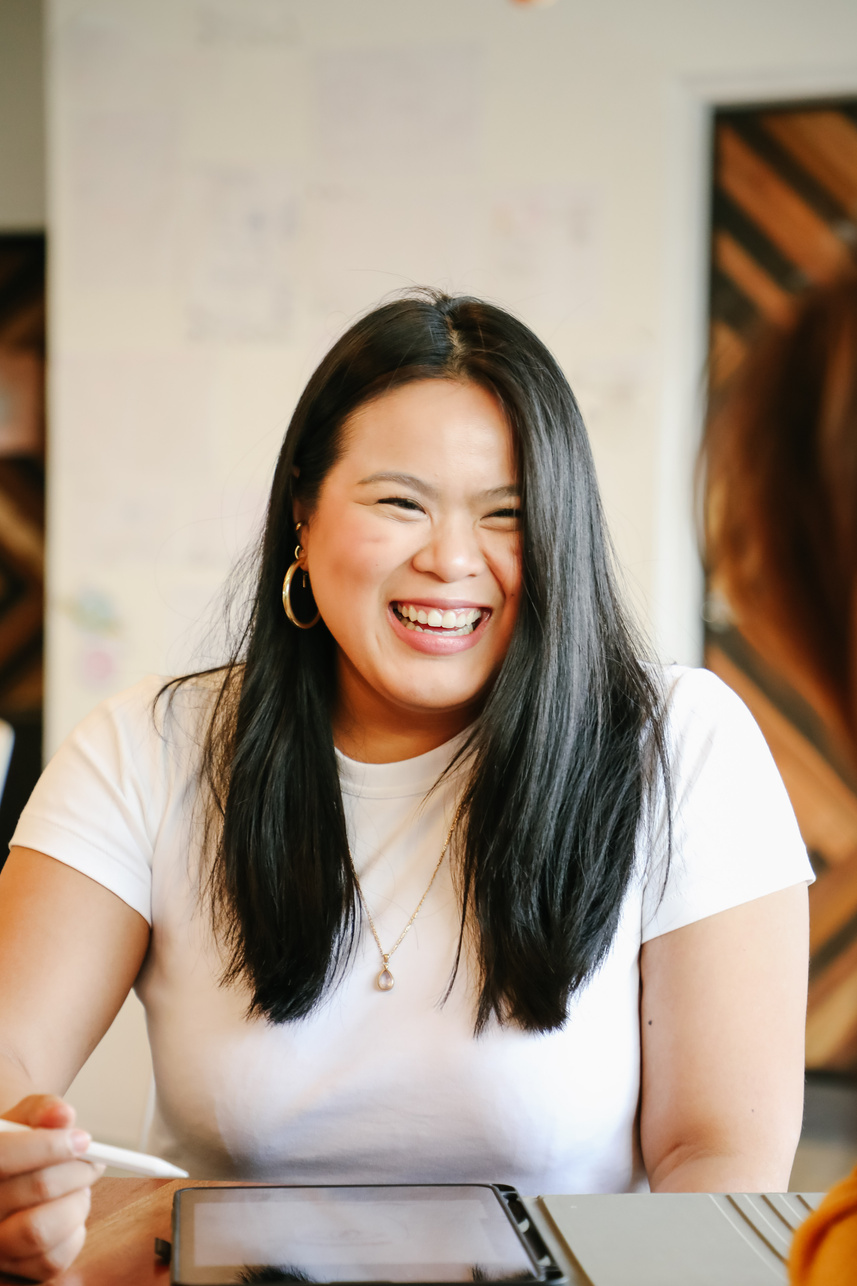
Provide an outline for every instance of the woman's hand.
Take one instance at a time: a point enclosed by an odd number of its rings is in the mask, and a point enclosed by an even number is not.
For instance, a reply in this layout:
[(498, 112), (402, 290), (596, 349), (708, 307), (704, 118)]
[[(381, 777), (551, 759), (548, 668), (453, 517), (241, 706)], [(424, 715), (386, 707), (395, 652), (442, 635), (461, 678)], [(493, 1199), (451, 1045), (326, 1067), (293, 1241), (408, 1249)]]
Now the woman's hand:
[(61, 1099), (50, 1095), (36, 1095), (26, 1098), (3, 1114), (6, 1119), (30, 1126), (33, 1132), (0, 1133), (0, 1271), (42, 1281), (68, 1267), (82, 1248), (85, 1238), (85, 1221), (89, 1213), (91, 1186), (106, 1168), (78, 1159), (90, 1144), (90, 1135), (74, 1127), (74, 1110)]

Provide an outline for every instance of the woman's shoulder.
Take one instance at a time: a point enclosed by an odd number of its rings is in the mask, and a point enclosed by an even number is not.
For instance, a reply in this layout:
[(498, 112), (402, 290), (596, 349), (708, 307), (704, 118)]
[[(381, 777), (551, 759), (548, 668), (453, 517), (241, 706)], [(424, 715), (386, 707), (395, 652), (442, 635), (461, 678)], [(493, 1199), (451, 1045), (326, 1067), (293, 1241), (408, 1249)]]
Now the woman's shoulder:
[(748, 807), (766, 801), (775, 810), (791, 812), (780, 775), (766, 740), (753, 714), (738, 694), (710, 670), (675, 665), (661, 668), (661, 679), (664, 745), (669, 762), (672, 795), (675, 803), (685, 802), (691, 793), (698, 797), (710, 794), (712, 801), (730, 799), (734, 808), (738, 799), (744, 799)]
[(713, 816), (739, 823), (745, 834), (755, 833), (759, 826), (777, 834), (783, 845), (794, 843), (804, 860), (805, 853), (782, 779), (765, 738), (751, 711), (730, 687), (709, 670), (673, 666), (664, 670), (666, 744), (669, 757), (672, 797), (681, 831), (681, 817), (706, 818), (705, 825), (711, 827)]
[(743, 703), (734, 691), (709, 669), (676, 664), (652, 667), (660, 677), (660, 684), (666, 700), (668, 709), (674, 708), (681, 712), (693, 708), (704, 710), (719, 711), (725, 701), (728, 705), (733, 700), (743, 707)]
[(150, 717), (154, 714), (158, 723), (178, 714), (209, 713), (223, 685), (224, 671), (208, 671), (179, 677), (154, 674), (146, 675), (135, 683), (104, 698), (81, 722), (82, 727), (89, 721), (109, 720), (121, 723), (138, 721), (144, 715)]
[(19, 820), (13, 843), (42, 852), (78, 870), (110, 889), (151, 922), (152, 867), (159, 836), (179, 834), (188, 800), (196, 796), (200, 746), (218, 684), (205, 674), (174, 684), (162, 676), (151, 675), (105, 699), (78, 724), (52, 756)]
[[(660, 794), (653, 814), (657, 825), (648, 855), (647, 895), (643, 923), (643, 941), (766, 894), (813, 878), (791, 804), (764, 736), (741, 698), (709, 670), (672, 666), (662, 671), (665, 708), (665, 740), (668, 759), (668, 804)], [(656, 868), (662, 877), (650, 878)]]
[(711, 736), (718, 732), (741, 740), (748, 735), (753, 740), (760, 735), (753, 716), (740, 696), (712, 671), (701, 667), (677, 665), (659, 666), (657, 671), (662, 700), (662, 711), (672, 739), (680, 741), (695, 735)]
[(217, 697), (223, 686), (223, 673), (208, 672), (177, 679), (151, 673), (134, 684), (105, 698), (82, 719), (69, 735), (58, 753), (72, 746), (98, 751), (108, 757), (137, 756), (150, 749), (161, 754), (168, 749), (184, 752), (203, 743)]

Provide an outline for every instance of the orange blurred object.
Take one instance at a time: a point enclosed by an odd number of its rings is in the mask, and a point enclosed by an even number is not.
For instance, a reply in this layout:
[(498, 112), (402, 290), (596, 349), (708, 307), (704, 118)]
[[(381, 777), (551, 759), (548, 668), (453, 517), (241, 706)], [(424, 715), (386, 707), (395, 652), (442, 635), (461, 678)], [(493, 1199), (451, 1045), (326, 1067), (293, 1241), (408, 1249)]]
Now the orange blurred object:
[(850, 1176), (831, 1189), (820, 1206), (798, 1229), (793, 1240), (789, 1260), (791, 1286), (854, 1286), (857, 1281), (857, 1168)]

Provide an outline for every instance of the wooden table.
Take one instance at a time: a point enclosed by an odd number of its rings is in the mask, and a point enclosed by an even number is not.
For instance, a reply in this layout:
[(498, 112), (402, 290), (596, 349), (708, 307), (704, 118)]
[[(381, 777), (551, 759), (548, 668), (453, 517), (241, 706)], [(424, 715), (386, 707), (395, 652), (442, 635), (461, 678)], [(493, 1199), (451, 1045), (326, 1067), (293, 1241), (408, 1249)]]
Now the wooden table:
[[(103, 1178), (94, 1186), (86, 1243), (74, 1264), (65, 1272), (50, 1280), (60, 1286), (169, 1286), (169, 1267), (156, 1261), (154, 1250), (154, 1237), (171, 1238), (171, 1208), (173, 1191), (188, 1184), (186, 1180), (123, 1178)], [(0, 1283), (21, 1286), (21, 1279), (0, 1274)], [(193, 1186), (204, 1186), (195, 1180)]]

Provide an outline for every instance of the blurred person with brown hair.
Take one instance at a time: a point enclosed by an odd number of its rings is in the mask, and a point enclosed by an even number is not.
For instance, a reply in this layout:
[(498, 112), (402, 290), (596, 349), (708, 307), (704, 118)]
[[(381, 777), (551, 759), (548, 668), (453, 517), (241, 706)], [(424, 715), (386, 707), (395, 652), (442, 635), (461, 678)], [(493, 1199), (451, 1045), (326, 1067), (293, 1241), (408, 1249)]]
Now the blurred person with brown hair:
[[(818, 711), (852, 761), (857, 764), (857, 271), (811, 290), (800, 300), (789, 320), (763, 335), (710, 415), (704, 447), (707, 482), (705, 525), (709, 571), (714, 587), (725, 596), (741, 634)], [(791, 1280), (799, 1286), (853, 1286), (857, 1281), (857, 1170), (837, 1186), (795, 1235), (790, 1261)]]
[(788, 323), (767, 330), (711, 413), (704, 446), (707, 468), (706, 535), (709, 569), (716, 587), (724, 592), (742, 634), (817, 710), (857, 761), (857, 353), (857, 270), (805, 294)]

